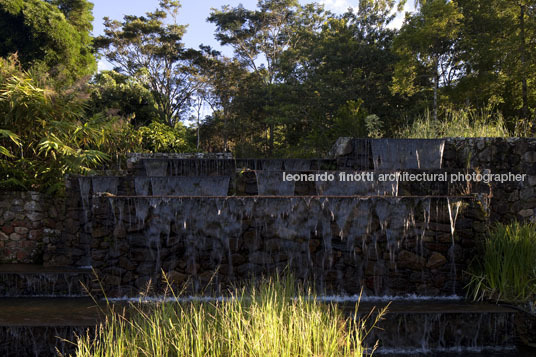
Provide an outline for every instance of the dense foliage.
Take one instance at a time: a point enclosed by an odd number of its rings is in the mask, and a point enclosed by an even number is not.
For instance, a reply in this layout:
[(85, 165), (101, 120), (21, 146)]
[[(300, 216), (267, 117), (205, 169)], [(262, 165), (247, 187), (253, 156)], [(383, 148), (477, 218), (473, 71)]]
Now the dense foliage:
[[(92, 3), (87, 0), (5, 0), (0, 2), (1, 65), (0, 88), (0, 144), (1, 186), (44, 189), (67, 173), (82, 173), (101, 166), (107, 160), (117, 160), (129, 151), (230, 151), (237, 156), (323, 156), (339, 136), (374, 137), (402, 136), (407, 137), (532, 135), (536, 127), (536, 0), (431, 0), (415, 2), (416, 10), (407, 14), (400, 29), (388, 27), (406, 0), (360, 0), (355, 8), (335, 15), (316, 3), (302, 4), (296, 0), (259, 0), (256, 9), (226, 6), (211, 11), (207, 20), (216, 26), (215, 38), (235, 53), (229, 58), (207, 46), (189, 50), (182, 41), (187, 26), (177, 22), (181, 2), (174, 0), (160, 0), (159, 8), (142, 16), (125, 16), (122, 21), (104, 18), (105, 34), (92, 39)], [(115, 66), (114, 70), (95, 73), (97, 52)]]
[(0, 58), (0, 147), (0, 166), (2, 174), (0, 178), (0, 189), (40, 190), (50, 192), (55, 192), (63, 187), (62, 177), (66, 174), (85, 174), (129, 152), (150, 152), (159, 151), (174, 152), (190, 150), (190, 144), (184, 139), (188, 136), (186, 127), (178, 123), (174, 128), (154, 121), (145, 126), (136, 127), (119, 116), (101, 112), (89, 116), (88, 107), (89, 87), (84, 83), (78, 83), (72, 86), (60, 87), (51, 78), (34, 75), (24, 70), (15, 56), (5, 59)]
[(22, 66), (27, 70), (31, 68), (45, 72), (49, 72), (63, 81), (71, 82), (81, 77), (92, 75), (96, 69), (96, 61), (91, 47), (92, 13), (93, 4), (86, 0), (3, 0), (0, 5), (0, 56), (5, 58), (10, 55), (16, 53)]

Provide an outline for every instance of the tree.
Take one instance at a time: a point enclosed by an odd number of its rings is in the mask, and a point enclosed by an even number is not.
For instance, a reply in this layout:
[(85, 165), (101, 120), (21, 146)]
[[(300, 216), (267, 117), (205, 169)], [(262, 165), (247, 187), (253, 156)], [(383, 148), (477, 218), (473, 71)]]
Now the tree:
[(216, 25), (216, 37), (222, 45), (229, 45), (233, 47), (237, 59), (251, 70), (263, 87), (265, 94), (265, 101), (261, 105), (264, 109), (259, 118), (268, 129), (267, 141), (269, 153), (273, 153), (275, 140), (275, 129), (278, 124), (278, 115), (274, 111), (274, 91), (277, 83), (281, 80), (283, 65), (282, 61), (283, 55), (289, 48), (296, 46), (300, 38), (299, 33), (296, 29), (299, 24), (300, 16), (303, 10), (297, 0), (259, 0), (257, 5), (258, 9), (254, 10), (248, 10), (240, 6), (233, 8), (226, 6), (219, 10), (213, 10), (208, 20)]
[(25, 69), (33, 68), (49, 72), (65, 82), (71, 82), (81, 77), (92, 74), (96, 68), (96, 62), (91, 49), (91, 36), (90, 38), (92, 16), (91, 14), (92, 4), (84, 0), (71, 0), (72, 5), (78, 9), (77, 11), (72, 10), (67, 17), (58, 6), (63, 6), (68, 0), (60, 0), (49, 3), (41, 0), (5, 0), (0, 3), (0, 36), (2, 40), (0, 44), (0, 56), (6, 58), (11, 54), (17, 53), (20, 62)]
[[(186, 30), (186, 26), (177, 24), (177, 17), (180, 6), (179, 1), (163, 0), (159, 2), (160, 8), (143, 16), (125, 16), (123, 22), (105, 18), (105, 35), (95, 39), (96, 46), (116, 68), (121, 73), (134, 77), (151, 90), (159, 112), (161, 121), (171, 126), (175, 124), (188, 109), (189, 103), (196, 88), (192, 78), (195, 74), (195, 69), (192, 65), (192, 61), (198, 56), (198, 52), (185, 49), (182, 38)], [(165, 24), (169, 16), (173, 20), (171, 24)]]
[(394, 76), (393, 91), (411, 96), (428, 86), (427, 81), (432, 82), (433, 92), (433, 116), (437, 121), (438, 111), (438, 93), (440, 85), (451, 86), (458, 77), (461, 66), (459, 57), (455, 53), (456, 45), (461, 29), (461, 21), (463, 16), (454, 2), (446, 0), (430, 0), (423, 2), (417, 13), (407, 17), (394, 43), (395, 50), (401, 59), (396, 66)]
[(56, 190), (63, 185), (63, 176), (68, 173), (85, 173), (100, 165), (110, 157), (99, 149), (106, 145), (107, 140), (114, 141), (115, 131), (107, 130), (105, 125), (93, 120), (84, 118), (84, 99), (83, 90), (79, 87), (72, 87), (64, 89), (54, 89), (50, 84), (51, 79), (45, 76), (37, 77), (22, 69), (14, 54), (7, 59), (0, 58), (0, 151), (6, 157), (0, 157), (0, 188), (10, 187), (39, 190)]
[(107, 116), (117, 116), (126, 119), (136, 127), (147, 125), (159, 119), (159, 115), (156, 104), (151, 92), (141, 83), (134, 78), (112, 71), (102, 71), (96, 75), (91, 84), (89, 89), (90, 97), (87, 108), (87, 112), (90, 116), (101, 113)]
[[(464, 16), (463, 25), (463, 31), (459, 45), (464, 65), (465, 76), (461, 80), (456, 94), (458, 99), (467, 100), (472, 104), (480, 106), (490, 103), (495, 104), (507, 117), (509, 126), (513, 129), (515, 119), (519, 117), (528, 121), (536, 105), (536, 89), (533, 84), (536, 80), (536, 48), (532, 45), (536, 40), (536, 3), (532, 0), (518, 0), (514, 1), (502, 0), (491, 0), (487, 1), (479, 0), (470, 1), (466, 0), (456, 0)], [(535, 122), (532, 128), (536, 128)]]
[[(225, 151), (229, 150), (229, 137), (231, 132), (240, 133), (244, 133), (244, 127), (240, 130), (233, 130), (232, 122), (233, 118), (239, 115), (239, 104), (241, 94), (249, 95), (249, 91), (243, 91), (250, 79), (248, 71), (238, 60), (228, 58), (213, 50), (207, 46), (202, 46), (203, 55), (197, 63), (199, 76), (197, 78), (200, 82), (198, 95), (202, 96), (204, 101), (209, 105), (214, 113), (212, 117), (211, 125), (214, 125), (214, 121), (222, 120), (221, 129), (218, 133), (222, 138), (222, 145), (218, 150)], [(251, 113), (240, 113), (244, 115), (244, 119), (249, 118)]]

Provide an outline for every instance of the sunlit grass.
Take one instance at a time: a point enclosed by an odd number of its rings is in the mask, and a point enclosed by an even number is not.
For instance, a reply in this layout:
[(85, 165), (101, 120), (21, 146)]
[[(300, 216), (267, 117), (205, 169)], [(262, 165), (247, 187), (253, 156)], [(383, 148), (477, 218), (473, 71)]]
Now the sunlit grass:
[(498, 223), (491, 231), (484, 243), (482, 257), (472, 267), (470, 273), (471, 279), (468, 285), (469, 294), (474, 300), (491, 299), (525, 304), (535, 301), (536, 295), (536, 225), (532, 223), (522, 223), (514, 222), (507, 225)]
[(153, 303), (132, 303), (122, 311), (110, 314), (108, 319), (93, 332), (80, 337), (74, 342), (77, 346), (76, 356), (266, 356), (361, 356), (373, 354), (374, 345), (366, 349), (362, 341), (385, 313), (385, 309), (361, 318), (355, 313), (349, 317), (343, 313), (337, 305), (318, 302), (310, 292), (296, 287), (292, 278), (281, 279), (275, 278), (266, 280), (255, 287), (235, 289), (230, 299), (211, 302), (179, 302), (179, 297), (172, 294), (170, 301)]
[(435, 120), (432, 118), (430, 112), (426, 112), (423, 116), (418, 118), (410, 125), (401, 129), (398, 134), (398, 137), (405, 138), (426, 138), (424, 139), (451, 137), (508, 137), (513, 135), (507, 129), (501, 114), (485, 109), (478, 110), (474, 109), (467, 109), (459, 110), (447, 109), (441, 119)]

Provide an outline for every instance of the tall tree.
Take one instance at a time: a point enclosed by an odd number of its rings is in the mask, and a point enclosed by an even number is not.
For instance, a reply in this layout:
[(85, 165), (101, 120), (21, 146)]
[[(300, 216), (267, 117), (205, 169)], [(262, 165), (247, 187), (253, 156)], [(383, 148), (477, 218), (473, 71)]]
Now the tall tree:
[[(465, 98), (473, 104), (478, 105), (489, 103), (495, 104), (505, 114), (512, 128), (515, 124), (514, 119), (519, 117), (528, 121), (535, 110), (536, 104), (536, 88), (534, 84), (536, 80), (536, 47), (532, 44), (536, 43), (536, 2), (532, 0), (473, 0), (456, 0), (464, 15), (463, 28), (460, 44), (460, 51), (462, 51), (465, 74), (456, 93), (459, 98)], [(532, 126), (536, 128), (536, 121)]]
[(274, 102), (274, 85), (281, 79), (282, 59), (284, 52), (295, 46), (299, 38), (296, 28), (302, 8), (296, 0), (258, 0), (257, 10), (248, 10), (240, 6), (233, 8), (226, 6), (219, 10), (213, 10), (208, 20), (216, 25), (216, 37), (222, 45), (229, 45), (233, 47), (236, 58), (250, 68), (263, 85), (265, 92), (264, 112), (261, 119), (267, 127), (268, 131), (267, 139), (269, 152), (273, 153), (276, 132), (275, 128), (278, 124), (277, 115), (273, 112)]
[(197, 63), (199, 70), (198, 80), (202, 82), (199, 87), (203, 90), (198, 94), (203, 96), (204, 100), (211, 108), (213, 112), (212, 120), (210, 124), (214, 126), (216, 121), (222, 121), (219, 133), (222, 137), (222, 145), (220, 150), (226, 151), (230, 149), (229, 137), (232, 131), (236, 134), (243, 133), (245, 130), (233, 130), (233, 120), (237, 114), (236, 102), (239, 102), (238, 98), (244, 89), (244, 84), (248, 82), (249, 74), (247, 70), (238, 60), (228, 58), (207, 46), (202, 48), (204, 54)]
[[(378, 122), (393, 122), (400, 114), (403, 104), (400, 96), (393, 96), (389, 89), (392, 82), (392, 73), (396, 58), (391, 48), (395, 32), (387, 28), (396, 5), (396, 1), (377, 1), (361, 0), (357, 9), (351, 10), (340, 16), (329, 14), (318, 30), (310, 31), (303, 29), (302, 38), (298, 46), (287, 52), (287, 56), (295, 56), (294, 60), (286, 61), (295, 64), (286, 77), (286, 84), (291, 86), (296, 94), (290, 98), (294, 108), (288, 113), (297, 119), (288, 134), (290, 143), (298, 143), (303, 149), (314, 147), (319, 149), (317, 154), (322, 154), (343, 131), (344, 123), (348, 124), (346, 134), (352, 131), (353, 135), (366, 136), (370, 134), (366, 129), (365, 120), (367, 113), (377, 114)], [(387, 125), (381, 125), (387, 130)]]
[[(96, 68), (96, 62), (91, 48), (92, 12), (92, 4), (85, 0), (60, 0), (47, 2), (40, 0), (2, 0), (0, 4), (0, 53), (1, 58), (16, 52), (21, 63), (27, 70), (31, 67), (47, 71), (68, 82), (93, 73)], [(72, 10), (62, 12), (68, 2), (72, 5)]]
[[(117, 71), (134, 77), (147, 86), (152, 92), (160, 114), (161, 121), (171, 126), (178, 122), (183, 114), (188, 110), (190, 101), (195, 90), (196, 81), (192, 80), (195, 70), (192, 61), (198, 56), (198, 52), (185, 49), (182, 38), (186, 30), (186, 26), (177, 24), (178, 13), (181, 6), (179, 1), (161, 0), (158, 9), (143, 16), (125, 16), (123, 22), (105, 18), (105, 26), (104, 35), (95, 40), (96, 45), (109, 61), (116, 66)], [(173, 21), (168, 24), (168, 17)]]
[(394, 43), (394, 49), (401, 58), (395, 69), (393, 89), (394, 93), (402, 93), (410, 96), (426, 88), (426, 81), (432, 82), (433, 100), (433, 116), (437, 121), (438, 113), (438, 94), (440, 85), (449, 87), (458, 77), (461, 66), (459, 57), (455, 53), (456, 45), (461, 29), (461, 21), (463, 16), (454, 2), (447, 0), (429, 0), (422, 2), (418, 12), (407, 17)]

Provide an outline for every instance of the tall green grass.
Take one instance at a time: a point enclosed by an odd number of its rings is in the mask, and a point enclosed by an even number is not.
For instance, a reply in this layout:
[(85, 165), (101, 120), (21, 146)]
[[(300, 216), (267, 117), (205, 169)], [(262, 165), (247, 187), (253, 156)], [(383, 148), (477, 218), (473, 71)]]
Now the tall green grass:
[(433, 138), (456, 137), (507, 137), (512, 136), (506, 127), (503, 118), (501, 114), (488, 109), (482, 109), (478, 110), (469, 108), (461, 110), (446, 109), (441, 119), (433, 120), (429, 111), (425, 112), (423, 116), (415, 120), (409, 125), (401, 129), (397, 136), (403, 138)]
[[(74, 342), (77, 347), (76, 356), (239, 356), (364, 356), (367, 352), (362, 341), (385, 313), (385, 309), (361, 319), (355, 312), (353, 317), (348, 317), (335, 305), (327, 305), (316, 300), (295, 286), (292, 279), (267, 279), (260, 286), (235, 290), (230, 299), (216, 302), (179, 302), (178, 296), (173, 295), (172, 301), (149, 304), (133, 303), (120, 312), (115, 312), (91, 334), (81, 336)], [(369, 354), (376, 347), (370, 345)]]
[(468, 291), (473, 300), (491, 299), (517, 303), (529, 303), (536, 299), (536, 225), (532, 223), (524, 223), (514, 222), (507, 225), (498, 223), (490, 232), (484, 243), (482, 257), (474, 263), (470, 271), (470, 281), (468, 285)]

